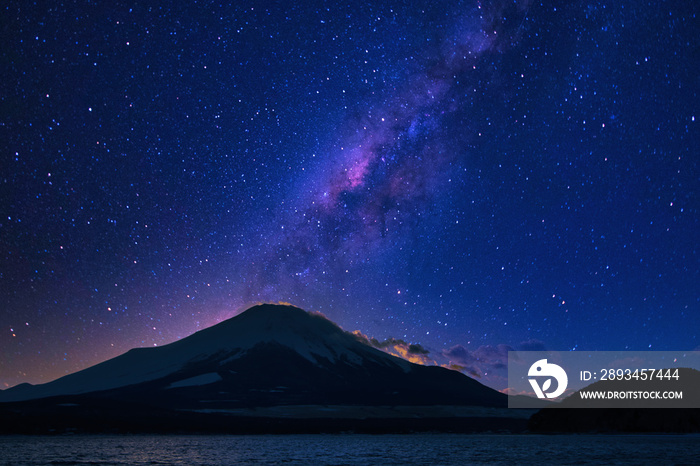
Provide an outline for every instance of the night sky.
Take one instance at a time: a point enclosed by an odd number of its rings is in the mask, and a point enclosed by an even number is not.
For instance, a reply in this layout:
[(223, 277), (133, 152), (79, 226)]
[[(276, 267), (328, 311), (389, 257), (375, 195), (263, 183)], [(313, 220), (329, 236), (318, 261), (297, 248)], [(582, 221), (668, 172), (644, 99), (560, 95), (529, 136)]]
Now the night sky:
[(47, 381), (118, 355), (133, 347), (162, 345), (229, 318), (257, 302), (289, 302), (381, 341), (392, 338), (420, 345), (413, 353), (441, 364), (457, 364), (485, 379), (509, 349), (596, 350), (691, 350), (700, 347), (700, 289), (698, 200), (700, 140), (700, 5), (693, 1), (539, 2), (276, 2), (183, 2), (170, 6), (117, 2), (4, 3), (0, 15), (0, 149), (0, 387)]

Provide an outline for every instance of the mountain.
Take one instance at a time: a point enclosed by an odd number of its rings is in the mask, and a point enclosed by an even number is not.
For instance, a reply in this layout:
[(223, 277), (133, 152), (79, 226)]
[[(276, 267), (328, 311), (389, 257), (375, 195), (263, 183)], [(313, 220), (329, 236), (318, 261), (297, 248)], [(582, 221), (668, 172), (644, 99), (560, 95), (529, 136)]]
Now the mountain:
[[(458, 372), (439, 367), (417, 365), (370, 347), (320, 314), (308, 313), (294, 306), (262, 304), (251, 308), (237, 316), (178, 341), (161, 347), (135, 349), (97, 365), (42, 385), (25, 384), (0, 392), (0, 421), (5, 413), (5, 424), (18, 413), (27, 416), (33, 412), (41, 425), (49, 415), (60, 418), (79, 418), (93, 426), (99, 416), (100, 422), (118, 417), (122, 425), (130, 426), (127, 412), (137, 419), (169, 419), (177, 425), (192, 423), (195, 416), (200, 427), (212, 424), (204, 418), (229, 426), (222, 416), (240, 415), (273, 418), (327, 417), (342, 414), (346, 418), (362, 418), (385, 407), (396, 407), (373, 417), (415, 417), (419, 407), (453, 406), (486, 417), (494, 417), (483, 410), (507, 407), (507, 397)], [(421, 410), (423, 418), (449, 416), (443, 408), (440, 415)]]
[(129, 398), (136, 396), (157, 395), (158, 402), (215, 402), (228, 406), (241, 406), (330, 402), (371, 402), (375, 404), (411, 404), (431, 402), (430, 397), (437, 397), (450, 403), (489, 406), (503, 406), (504, 396), (459, 373), (441, 368), (416, 365), (368, 346), (321, 315), (308, 313), (293, 306), (263, 304), (252, 308), (235, 317), (176, 342), (160, 347), (134, 349), (118, 357), (46, 384), (34, 386), (27, 384), (0, 392), (0, 401), (17, 401), (63, 395), (73, 395), (108, 391), (110, 396)]

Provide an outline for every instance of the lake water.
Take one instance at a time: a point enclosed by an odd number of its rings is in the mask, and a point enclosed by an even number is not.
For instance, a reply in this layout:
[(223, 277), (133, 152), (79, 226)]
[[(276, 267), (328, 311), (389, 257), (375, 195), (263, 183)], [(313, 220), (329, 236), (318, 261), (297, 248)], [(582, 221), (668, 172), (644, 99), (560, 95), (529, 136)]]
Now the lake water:
[(225, 464), (248, 465), (394, 465), (418, 464), (422, 465), (515, 464), (614, 464), (629, 465), (646, 464), (683, 465), (700, 464), (700, 435), (595, 436), (591, 435), (489, 435), (426, 434), (404, 435), (349, 435), (230, 436), (64, 436), (48, 437), (10, 436), (0, 437), (0, 464), (61, 465), (66, 464), (127, 465), (214, 465)]

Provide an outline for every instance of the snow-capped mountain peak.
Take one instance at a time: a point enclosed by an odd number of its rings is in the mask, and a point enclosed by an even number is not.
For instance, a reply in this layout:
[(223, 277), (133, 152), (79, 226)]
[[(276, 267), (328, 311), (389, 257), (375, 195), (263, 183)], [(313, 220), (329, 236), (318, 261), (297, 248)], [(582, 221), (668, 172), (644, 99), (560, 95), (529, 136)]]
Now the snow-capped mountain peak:
[(234, 317), (183, 339), (160, 347), (132, 349), (124, 354), (73, 374), (68, 375), (46, 384), (34, 385), (25, 384), (0, 392), (0, 401), (15, 401), (60, 395), (79, 394), (114, 389), (161, 379), (183, 371), (201, 362), (215, 363), (219, 368), (249, 354), (253, 349), (266, 345), (275, 345), (300, 356), (315, 365), (330, 366), (340, 362), (353, 365), (361, 365), (368, 360), (387, 366), (398, 367), (405, 371), (409, 370), (411, 364), (363, 344), (354, 337), (320, 314), (310, 313), (290, 305), (261, 304), (253, 307)]

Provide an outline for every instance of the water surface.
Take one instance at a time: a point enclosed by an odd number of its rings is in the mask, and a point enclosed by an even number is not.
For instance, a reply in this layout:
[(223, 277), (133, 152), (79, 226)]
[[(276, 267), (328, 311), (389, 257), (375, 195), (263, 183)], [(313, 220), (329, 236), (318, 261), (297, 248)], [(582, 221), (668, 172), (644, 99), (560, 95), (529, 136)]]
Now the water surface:
[(700, 464), (700, 435), (617, 435), (613, 436), (591, 435), (500, 435), (426, 434), (404, 435), (349, 435), (177, 436), (142, 435), (138, 436), (0, 436), (0, 464), (26, 464), (49, 465), (75, 464), (118, 465), (211, 465), (226, 464), (249, 465), (368, 465), (372, 464), (393, 465), (419, 464), (424, 465), (454, 465), (477, 464), (511, 465), (525, 463), (548, 464), (612, 464), (625, 465), (648, 464), (681, 465)]

